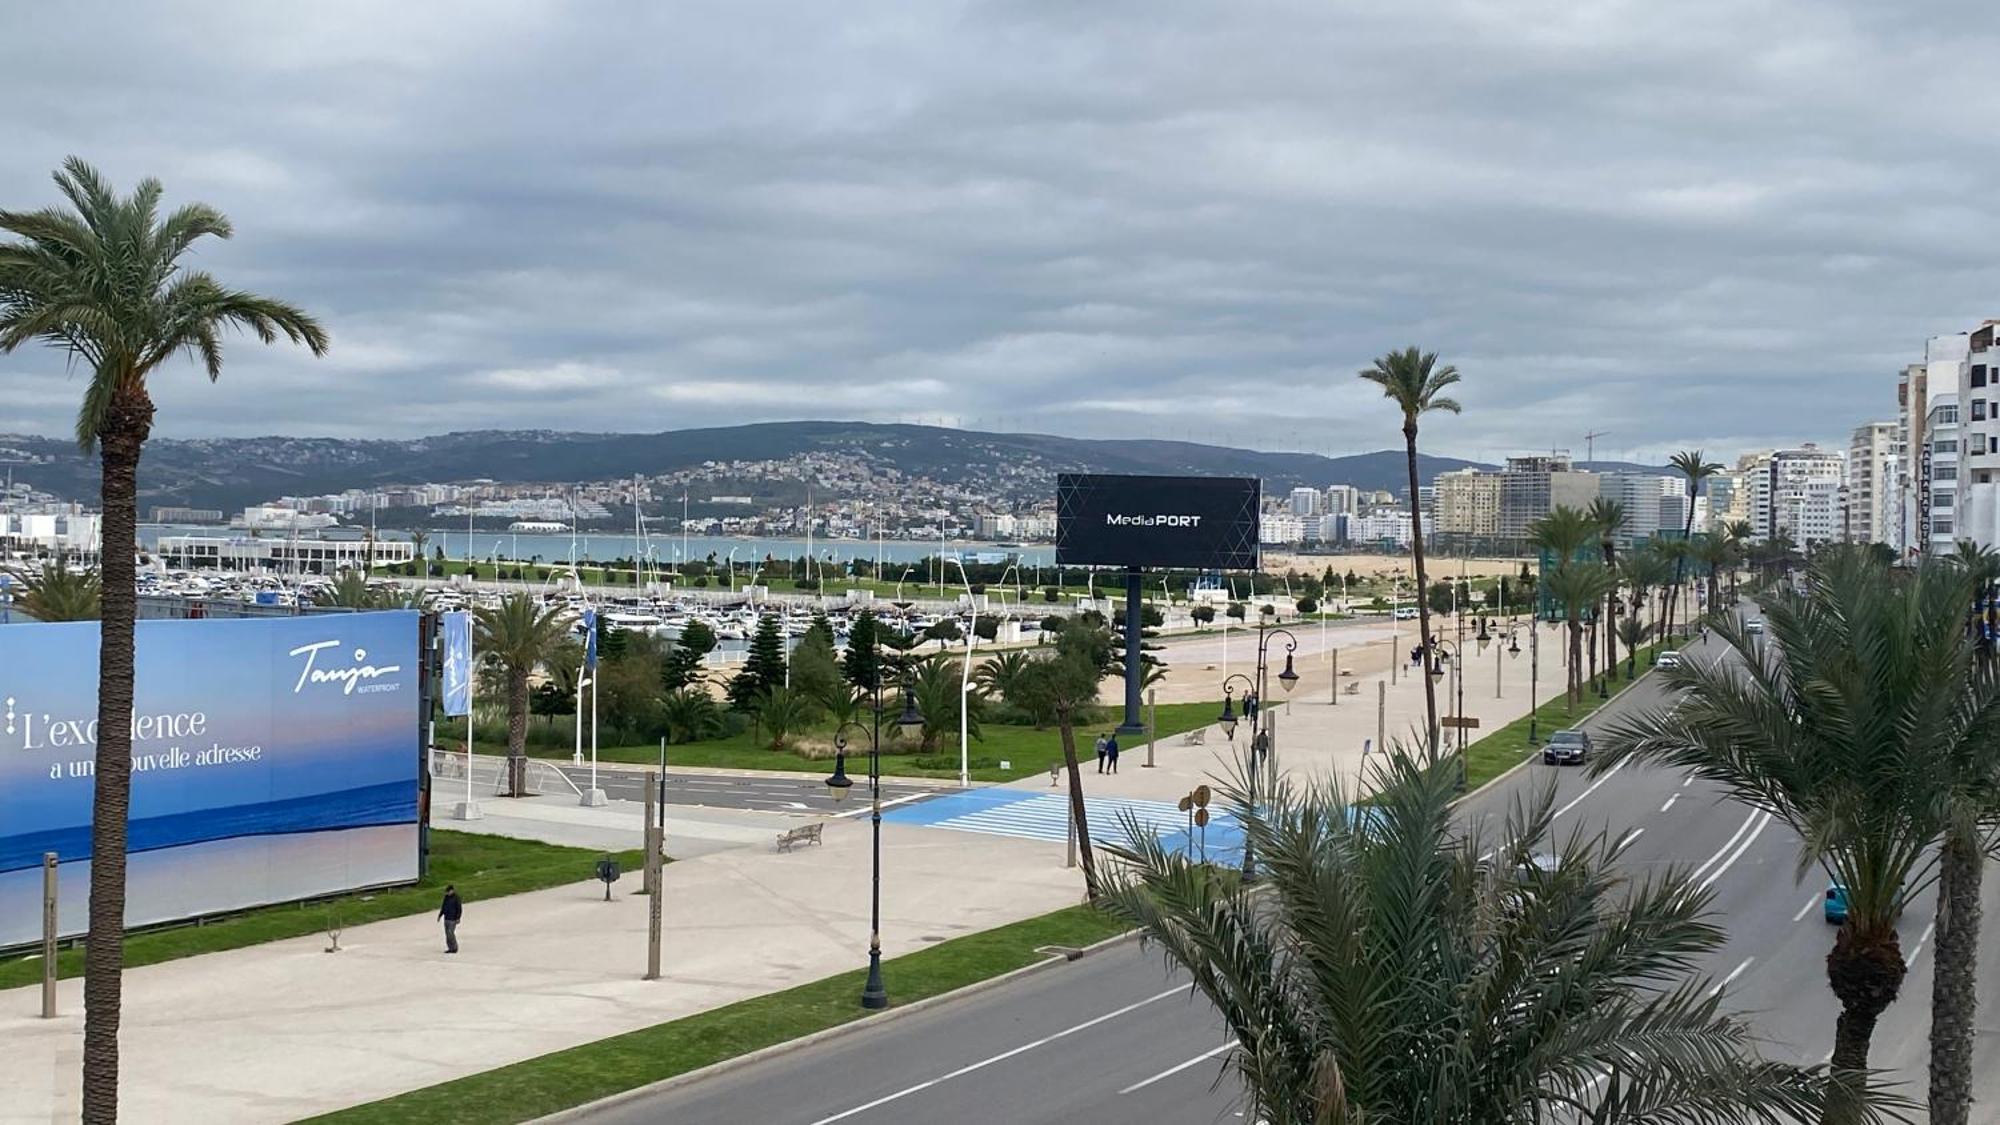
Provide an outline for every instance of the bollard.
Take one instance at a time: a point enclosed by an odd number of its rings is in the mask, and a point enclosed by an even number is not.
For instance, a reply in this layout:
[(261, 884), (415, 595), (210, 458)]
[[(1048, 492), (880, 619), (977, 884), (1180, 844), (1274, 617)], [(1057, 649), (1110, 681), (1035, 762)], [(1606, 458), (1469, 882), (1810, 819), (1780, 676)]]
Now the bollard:
[(1155, 768), (1155, 746), (1157, 738), (1156, 703), (1156, 689), (1149, 688), (1147, 692), (1147, 756), (1143, 768)]
[(1338, 706), (1339, 682), (1339, 673), (1338, 669), (1339, 653), (1338, 648), (1329, 649), (1330, 655), (1330, 705)]
[(58, 935), (58, 912), (57, 905), (59, 860), (56, 852), (47, 852), (43, 857), (43, 945), (42, 1018), (55, 1018), (57, 1014)]
[(1386, 751), (1388, 747), (1386, 739), (1386, 696), (1387, 686), (1383, 681), (1378, 681), (1378, 732), (1376, 740), (1376, 747)]

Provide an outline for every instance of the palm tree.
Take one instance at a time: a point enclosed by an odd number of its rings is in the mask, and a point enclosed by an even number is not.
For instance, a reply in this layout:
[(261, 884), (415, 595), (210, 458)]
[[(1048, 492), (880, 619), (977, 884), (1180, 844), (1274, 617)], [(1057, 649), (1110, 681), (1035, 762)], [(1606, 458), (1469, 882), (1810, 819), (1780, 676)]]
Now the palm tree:
[(986, 659), (974, 672), (973, 681), (985, 694), (1011, 703), (1017, 693), (1021, 675), (1027, 668), (1031, 657), (1023, 650), (1007, 650)]
[(1634, 615), (1629, 615), (1620, 619), (1617, 626), (1618, 638), (1626, 647), (1627, 657), (1627, 672), (1626, 679), (1629, 683), (1636, 675), (1636, 653), (1638, 648), (1644, 645), (1647, 634), (1646, 626)]
[(721, 713), (714, 700), (704, 691), (683, 688), (668, 692), (661, 700), (661, 716), (670, 742), (682, 743), (699, 741), (719, 735), (724, 728)]
[(312, 318), (292, 305), (222, 285), (206, 272), (184, 268), (179, 259), (202, 237), (229, 238), (234, 230), (220, 211), (192, 203), (160, 218), (161, 184), (148, 178), (121, 200), (93, 167), (73, 156), (53, 178), (71, 209), (0, 210), (0, 230), (15, 238), (0, 245), (0, 355), (37, 340), (55, 347), (90, 373), (74, 434), (84, 453), (99, 453), (103, 518), (97, 745), (95, 751), (89, 915), (86, 954), (83, 1120), (106, 1123), (116, 1119), (127, 837), (130, 794), (138, 463), (155, 414), (147, 378), (166, 361), (183, 355), (198, 358), (212, 382), (222, 373), (222, 332), (243, 329), (268, 344), (281, 335), (321, 356), (329, 337)]
[(1634, 758), (1685, 768), (1787, 825), (1802, 839), (1801, 867), (1817, 864), (1845, 888), (1850, 908), (1826, 961), (1829, 984), (1842, 1006), (1831, 1057), (1837, 1094), (1823, 1120), (1838, 1125), (1859, 1119), (1853, 1094), (1865, 1080), (1875, 1022), (1899, 992), (1907, 967), (1895, 928), (1905, 897), (1930, 873), (1930, 851), (1952, 813), (1943, 781), (1959, 751), (1986, 754), (2000, 718), (1989, 678), (1976, 700), (1967, 691), (1972, 648), (1964, 630), (1970, 588), (1962, 572), (1934, 566), (1902, 578), (1861, 551), (1829, 550), (1809, 570), (1803, 595), (1783, 587), (1764, 597), (1769, 646), (1725, 616), (1715, 630), (1742, 660), (1744, 669), (1690, 661), (1664, 673), (1680, 695), (1673, 709), (1656, 709), (1620, 722), (1606, 733), (1594, 771)]
[(411, 532), (410, 539), (413, 551), (413, 559), (417, 566), (418, 572), (423, 576), (428, 577), (430, 573), (430, 562), (425, 553), (425, 548), (429, 541), (429, 537), (427, 533), (421, 530)]
[(1645, 612), (1648, 629), (1655, 636), (1662, 635), (1658, 602), (1664, 599), (1650, 597), (1656, 591), (1662, 591), (1672, 578), (1673, 563), (1663, 549), (1664, 541), (1654, 539), (1624, 557), (1621, 566), (1631, 595), (1630, 604), (1633, 616)]
[[(1616, 539), (1630, 522), (1629, 510), (1623, 502), (1601, 497), (1591, 503), (1587, 511), (1588, 518), (1598, 527), (1603, 562), (1607, 572), (1616, 577), (1618, 570)], [(1601, 617), (1606, 638), (1605, 665), (1607, 679), (1612, 675), (1618, 662), (1617, 651), (1618, 636), (1613, 624), (1617, 616), (1617, 586), (1615, 580), (1605, 597)]]
[(1723, 534), (1713, 533), (1701, 536), (1694, 540), (1690, 548), (1690, 553), (1705, 569), (1707, 613), (1714, 614), (1720, 605), (1720, 572), (1731, 560), (1734, 549)]
[(367, 576), (363, 571), (351, 569), (340, 572), (331, 587), (316, 597), (316, 603), (322, 606), (337, 607), (358, 610), (368, 610), (382, 607), (383, 600), (368, 584)]
[[(1419, 418), (1429, 412), (1461, 413), (1461, 404), (1442, 393), (1461, 379), (1459, 373), (1451, 365), (1437, 366), (1437, 355), (1412, 347), (1377, 358), (1371, 367), (1360, 372), (1358, 377), (1382, 387), (1384, 396), (1394, 401), (1403, 415), (1410, 511), (1412, 516), (1412, 553), (1418, 597), (1420, 641), (1428, 661), (1433, 651), (1424, 545), (1427, 530), (1421, 517), (1418, 453)], [(1422, 676), (1426, 705), (1426, 744), (1429, 755), (1435, 760), (1439, 746), (1438, 712), (1433, 677)]]
[(815, 707), (804, 693), (779, 685), (773, 687), (756, 702), (756, 718), (770, 736), (769, 748), (773, 750), (785, 750), (788, 736), (803, 729), (811, 722)]
[(569, 629), (565, 611), (560, 606), (540, 607), (527, 593), (507, 595), (497, 607), (475, 607), (475, 651), (503, 673), (508, 719), (508, 797), (527, 796), (525, 744), (528, 713), (528, 678), (539, 663), (564, 639)]
[(1069, 782), (1070, 813), (1080, 855), (1087, 895), (1094, 901), (1099, 893), (1097, 870), (1090, 834), (1081, 772), (1076, 749), (1075, 726), (1079, 712), (1095, 703), (1101, 682), (1110, 669), (1113, 647), (1108, 631), (1080, 616), (1068, 619), (1058, 633), (1053, 651), (1046, 651), (1031, 662), (1019, 688), (1023, 707), (1033, 713), (1051, 714), (1056, 722)]
[[(1235, 1043), (1226, 1064), (1243, 1083), (1245, 1119), (1279, 1122), (1522, 1125), (1549, 1121), (1729, 1123), (1807, 1121), (1826, 1098), (1827, 1072), (1758, 1058), (1753, 1030), (1696, 973), (1725, 937), (1707, 917), (1713, 898), (1679, 870), (1632, 879), (1615, 870), (1624, 845), (1602, 834), (1550, 841), (1554, 788), (1514, 810), (1497, 842), (1454, 835), (1455, 767), (1417, 762), (1398, 747), (1378, 770), (1366, 818), (1358, 818), (1338, 782), (1246, 784), (1242, 769), (1219, 789), (1268, 872), (1255, 893), (1227, 872), (1189, 858), (1128, 822), (1136, 842), (1107, 873), (1102, 904), (1163, 948), (1221, 1013)], [(1540, 851), (1557, 857), (1553, 871), (1527, 864)]]
[(1584, 619), (1616, 583), (1600, 562), (1591, 561), (1558, 567), (1545, 573), (1543, 580), (1551, 597), (1563, 606), (1570, 636), (1568, 679), (1568, 701), (1572, 707), (1581, 700), (1583, 684), (1583, 639)]
[[(1677, 451), (1670, 459), (1670, 466), (1688, 478), (1688, 507), (1681, 541), (1686, 542), (1692, 535), (1695, 502), (1700, 493), (1700, 482), (1724, 470), (1721, 463), (1706, 461), (1702, 450)], [(1669, 596), (1668, 620), (1671, 627), (1682, 579), (1682, 566), (1685, 560), (1677, 560), (1673, 589)]]
[(53, 561), (44, 562), (39, 573), (27, 576), (24, 581), (25, 589), (19, 604), (25, 613), (41, 622), (97, 620), (101, 612), (101, 585), (95, 572), (70, 570), (60, 556)]

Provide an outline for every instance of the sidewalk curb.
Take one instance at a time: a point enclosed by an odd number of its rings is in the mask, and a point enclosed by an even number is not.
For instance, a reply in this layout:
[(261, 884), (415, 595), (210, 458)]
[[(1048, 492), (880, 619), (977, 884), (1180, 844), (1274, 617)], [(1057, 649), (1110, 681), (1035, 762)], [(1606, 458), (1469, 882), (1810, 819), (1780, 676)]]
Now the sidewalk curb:
[(689, 1071), (534, 1119), (532, 1125), (556, 1125), (587, 1120), (593, 1115), (795, 1051), (883, 1025), (888, 1022), (985, 992), (1139, 938), (1142, 931), (1134, 929), (1076, 950), (1045, 946), (1035, 950), (1047, 954), (1042, 960), (941, 993), (739, 1055)]

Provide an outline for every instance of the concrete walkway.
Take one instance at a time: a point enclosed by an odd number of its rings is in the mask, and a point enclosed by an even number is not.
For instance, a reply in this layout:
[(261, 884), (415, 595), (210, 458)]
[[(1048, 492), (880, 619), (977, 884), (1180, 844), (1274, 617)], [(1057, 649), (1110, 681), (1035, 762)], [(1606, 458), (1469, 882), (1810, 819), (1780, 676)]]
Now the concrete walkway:
[[(718, 847), (666, 869), (666, 980), (643, 982), (646, 910), (629, 875), (606, 904), (601, 885), (591, 882), (467, 905), (460, 956), (443, 955), (439, 929), (427, 915), (349, 929), (338, 954), (324, 953), (325, 937), (300, 938), (136, 969), (126, 975), (123, 1051), (124, 1117), (144, 1122), (279, 1122), (368, 1101), (862, 967), (867, 947), (871, 836), (866, 816), (828, 817), (823, 846), (778, 855), (768, 839), (797, 818), (750, 813), (692, 820), (675, 809), (668, 850), (702, 833)], [(1064, 866), (1063, 844), (892, 824), (883, 828), (883, 945), (888, 957), (1081, 901), (1080, 875)], [(60, 1019), (41, 1021), (33, 987), (0, 993), (0, 1122), (61, 1122), (78, 1116), (82, 981), (63, 983)], [(1390, 656), (1383, 642), (1341, 659), (1365, 670), (1355, 695), (1301, 689), (1277, 719), (1279, 763), (1290, 770), (1352, 777), (1378, 724), (1376, 683)], [(1085, 775), (1089, 795), (1171, 801), (1226, 767), (1232, 746), (1212, 727), (1203, 746), (1165, 739), (1147, 770), (1143, 745), (1127, 748), (1117, 776)], [(541, 802), (488, 802), (487, 829), (609, 848), (637, 841), (636, 808), (582, 809), (555, 797)], [(1529, 656), (1495, 661), (1472, 655), (1465, 708), (1489, 726), (1525, 711)], [(1393, 738), (1422, 724), (1421, 682), (1401, 678), (1386, 694), (1382, 721)], [(1543, 633), (1541, 696), (1553, 697), (1562, 679), (1553, 631)], [(1232, 638), (1231, 671), (1247, 670), (1248, 650), (1239, 658)], [(1014, 783), (1048, 792), (1046, 776)], [(1496, 666), (1503, 698), (1493, 698)]]

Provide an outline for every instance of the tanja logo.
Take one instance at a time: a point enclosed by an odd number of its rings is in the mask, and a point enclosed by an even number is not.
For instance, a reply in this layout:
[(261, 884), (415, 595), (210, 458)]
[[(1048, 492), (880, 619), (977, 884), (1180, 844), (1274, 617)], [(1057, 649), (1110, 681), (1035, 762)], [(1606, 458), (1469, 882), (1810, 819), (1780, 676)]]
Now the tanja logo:
[[(345, 667), (319, 667), (317, 661), (320, 651), (340, 646), (339, 640), (328, 640), (291, 649), (289, 655), (305, 657), (304, 662), (294, 689), (296, 695), (308, 684), (340, 684), (344, 694), (352, 695), (360, 684), (402, 671), (399, 665), (379, 667), (367, 664), (365, 650), (358, 648), (353, 650), (353, 664)], [(395, 685), (381, 685), (380, 690), (394, 690)]]
[(1177, 527), (1190, 528), (1197, 527), (1203, 517), (1196, 515), (1163, 514), (1151, 515), (1140, 515), (1109, 513), (1105, 516), (1107, 526), (1118, 527)]

